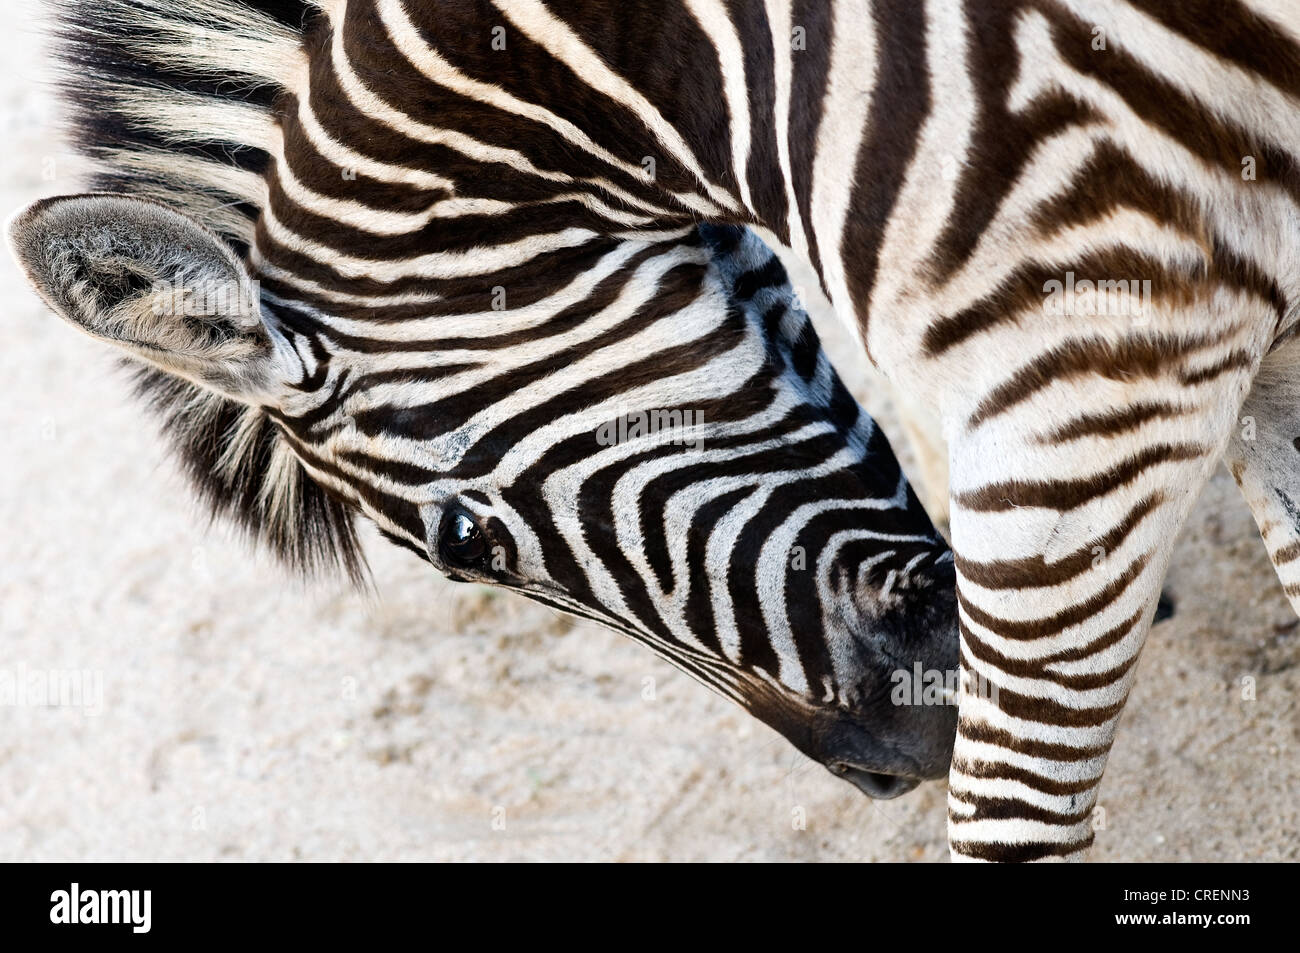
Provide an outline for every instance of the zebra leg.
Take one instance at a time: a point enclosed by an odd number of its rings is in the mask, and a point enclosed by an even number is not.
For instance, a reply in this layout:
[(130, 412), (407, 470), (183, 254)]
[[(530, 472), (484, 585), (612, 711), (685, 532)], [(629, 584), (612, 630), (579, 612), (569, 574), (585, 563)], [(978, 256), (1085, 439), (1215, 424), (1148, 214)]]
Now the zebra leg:
[[(1156, 606), (1174, 539), (1224, 449), (1249, 383), (1249, 368), (1215, 370), (1209, 381), (1180, 387), (1179, 378), (1097, 382), (1094, 395), (1083, 383), (1072, 387), (1070, 398), (991, 421), (979, 419), (953, 442), (952, 529), (958, 577), (962, 689), (949, 792), (949, 833), (954, 859), (1000, 861), (1080, 859), (1093, 839), (1092, 817), (1106, 760)], [(1168, 415), (1132, 428), (1133, 407), (1174, 406)]]
[(1226, 450), (1225, 460), (1253, 513), (1271, 559), (1291, 605), (1300, 615), (1300, 341), (1294, 341), (1265, 357)]
[[(939, 419), (933, 412), (914, 401), (902, 389), (891, 386), (900, 427), (917, 464), (916, 479), (912, 480), (924, 507), (939, 530), (947, 537), (950, 532), (949, 500), (950, 496), (949, 455)], [(1153, 619), (1157, 624), (1173, 617), (1176, 611), (1176, 603), (1170, 594), (1162, 589)], [(1296, 414), (1294, 460), (1300, 469), (1300, 413)], [(1297, 535), (1296, 561), (1296, 574), (1300, 577), (1300, 535)], [(1300, 501), (1300, 495), (1292, 495), (1293, 499)], [(1300, 513), (1295, 523), (1300, 527)]]

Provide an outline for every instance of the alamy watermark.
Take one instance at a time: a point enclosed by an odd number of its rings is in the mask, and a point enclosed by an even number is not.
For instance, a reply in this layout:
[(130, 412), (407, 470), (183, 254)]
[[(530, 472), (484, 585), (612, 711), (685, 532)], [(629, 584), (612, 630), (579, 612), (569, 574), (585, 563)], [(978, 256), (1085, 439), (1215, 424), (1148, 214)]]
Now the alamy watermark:
[(1045, 313), (1056, 316), (1120, 316), (1145, 320), (1149, 314), (1153, 282), (1149, 280), (1103, 280), (1077, 279), (1073, 271), (1065, 273), (1064, 281), (1053, 279), (1043, 285)]
[(50, 923), (58, 925), (128, 925), (135, 934), (149, 933), (151, 928), (151, 889), (103, 890), (83, 889), (78, 882), (72, 882), (68, 890), (56, 890), (51, 895)]
[(640, 446), (651, 447), (673, 445), (699, 450), (703, 448), (704, 436), (704, 412), (697, 409), (674, 408), (670, 409), (647, 409), (621, 412), (599, 425), (596, 430), (596, 442), (602, 446), (612, 446), (634, 441)]
[(73, 670), (29, 668), (20, 662), (16, 668), (0, 668), (0, 707), (52, 707), (81, 708), (85, 716), (97, 716), (103, 713), (103, 672), (99, 670)]
[(977, 697), (997, 703), (998, 686), (977, 674), (955, 670), (924, 669), (920, 662), (916, 662), (911, 670), (905, 669), (895, 670), (891, 676), (891, 702), (897, 706), (921, 706), (958, 705), (963, 695)]

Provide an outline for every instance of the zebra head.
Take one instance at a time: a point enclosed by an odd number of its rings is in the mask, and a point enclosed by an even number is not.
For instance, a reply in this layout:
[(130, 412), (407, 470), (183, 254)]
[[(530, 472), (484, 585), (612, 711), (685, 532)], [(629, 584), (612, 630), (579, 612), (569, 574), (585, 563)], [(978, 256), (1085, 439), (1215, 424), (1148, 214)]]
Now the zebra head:
[(880, 430), (853, 400), (831, 366), (776, 257), (747, 229), (703, 227), (658, 241), (618, 240), (588, 249), (584, 268), (568, 276), (516, 273), (513, 290), (523, 301), (504, 309), (470, 311), (468, 296), (346, 317), (264, 285), (218, 236), (177, 211), (138, 198), (99, 194), (42, 200), (14, 220), (10, 240), (33, 285), (57, 314), (155, 368), (145, 385), (172, 410), (172, 425), (206, 494), (226, 494), (250, 526), (301, 562), (331, 557), (357, 565), (346, 511), (358, 511), (453, 580), (498, 585), (628, 634), (775, 727), (800, 749), (875, 796), (890, 797), (945, 772), (955, 727), (951, 705), (896, 704), (900, 678), (956, 667), (952, 556), (914, 496)]
[[(660, 228), (642, 213), (662, 203), (651, 183), (557, 169), (592, 162), (572, 146), (539, 151), (537, 161), (459, 130), (402, 117), (393, 100), (438, 121), (482, 119), (495, 138), (521, 134), (473, 108), (458, 120), (388, 46), (364, 4), (330, 4), (345, 30), (295, 4), (113, 0), (60, 4), (65, 104), (100, 193), (44, 200), (20, 215), (10, 230), (13, 246), (33, 285), (58, 314), (144, 363), (141, 381), (205, 501), (301, 567), (333, 563), (363, 573), (352, 520), (358, 512), (452, 579), (504, 587), (627, 633), (779, 730), (803, 751), (876, 796), (892, 796), (948, 770), (956, 708), (921, 692), (896, 692), (916, 673), (957, 669), (953, 558), (908, 486), (884, 437), (837, 379), (776, 258), (744, 228), (696, 226), (701, 200), (675, 198), (680, 214)], [(388, 3), (388, 19), (422, 7)], [(375, 57), (359, 77), (351, 53)]]

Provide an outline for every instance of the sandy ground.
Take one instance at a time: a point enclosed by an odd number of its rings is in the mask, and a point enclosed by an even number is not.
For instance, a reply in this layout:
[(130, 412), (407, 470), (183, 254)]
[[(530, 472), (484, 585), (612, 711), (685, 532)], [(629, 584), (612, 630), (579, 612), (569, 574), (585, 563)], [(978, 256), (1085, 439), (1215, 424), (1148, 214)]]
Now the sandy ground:
[[(201, 517), (109, 354), (44, 313), (5, 255), (0, 263), (0, 449), (0, 679), (53, 670), (88, 670), (103, 683), (101, 708), (0, 705), (0, 860), (945, 860), (943, 784), (929, 784), (896, 802), (872, 803), (793, 750), (778, 735), (623, 638), (503, 593), (445, 583), (415, 558), (366, 534), (378, 592), (367, 596), (333, 584), (300, 585)], [(1180, 544), (1169, 581), (1179, 614), (1153, 631), (1102, 791), (1106, 820), (1093, 855), (1098, 860), (1300, 860), (1300, 626), (1285, 602), (1237, 489), (1222, 472), (1205, 496)], [(38, 52), (21, 33), (0, 40), (0, 210), (6, 215), (37, 195), (77, 190), (34, 82)], [(841, 340), (838, 362), (891, 434), (895, 415)], [(1255, 701), (1242, 701), (1242, 678), (1253, 679)]]

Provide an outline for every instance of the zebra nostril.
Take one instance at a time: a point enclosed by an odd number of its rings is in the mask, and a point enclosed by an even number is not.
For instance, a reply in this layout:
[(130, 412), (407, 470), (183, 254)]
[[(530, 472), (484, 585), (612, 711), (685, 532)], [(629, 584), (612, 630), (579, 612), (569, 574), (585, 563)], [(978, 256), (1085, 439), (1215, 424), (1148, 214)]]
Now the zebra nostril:
[(913, 790), (920, 782), (916, 779), (870, 771), (844, 762), (834, 762), (826, 766), (831, 772), (852, 784), (865, 794), (875, 799), (892, 799)]

